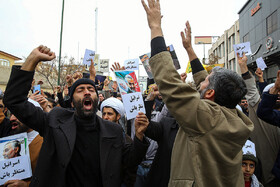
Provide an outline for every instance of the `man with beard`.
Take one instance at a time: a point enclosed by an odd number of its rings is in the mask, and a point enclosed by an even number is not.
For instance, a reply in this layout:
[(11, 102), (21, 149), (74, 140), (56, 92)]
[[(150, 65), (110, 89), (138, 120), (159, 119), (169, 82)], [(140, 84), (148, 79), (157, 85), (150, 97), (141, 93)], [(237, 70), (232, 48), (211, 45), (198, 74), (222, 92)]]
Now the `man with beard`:
[[(39, 133), (30, 128), (21, 122), (12, 114), (10, 118), (11, 129), (12, 129), (11, 133), (14, 134), (18, 134), (20, 133), (27, 132), (28, 141), (30, 158), (32, 171), (34, 175), (34, 173), (39, 155), (43, 141), (43, 139), (39, 134)], [(14, 187), (21, 186), (19, 187), (29, 186), (31, 179), (28, 179), (24, 180), (10, 180), (8, 181), (3, 185), (8, 187), (11, 186), (16, 186)]]
[(148, 23), (151, 33), (151, 57), (149, 61), (155, 82), (158, 86), (164, 102), (172, 116), (174, 116), (180, 127), (177, 133), (172, 152), (169, 186), (179, 187), (208, 186), (223, 187), (227, 186), (236, 187), (244, 186), (243, 174), (240, 167), (242, 160), (242, 147), (253, 129), (253, 124), (245, 114), (235, 108), (238, 103), (246, 93), (246, 88), (243, 80), (237, 73), (223, 68), (214, 69), (209, 76), (195, 54), (191, 44), (191, 28), (187, 21), (185, 32), (181, 32), (182, 43), (187, 52), (191, 62), (193, 75), (196, 85), (200, 85), (199, 92), (187, 84), (182, 82), (179, 75), (174, 66), (170, 53), (166, 50), (166, 46), (161, 26), (161, 17), (160, 0), (148, 0), (148, 5), (142, 0), (143, 6), (147, 15)]
[(116, 187), (121, 185), (122, 178), (121, 174), (122, 166), (132, 167), (138, 165), (144, 156), (148, 146), (148, 142), (144, 138), (144, 131), (147, 127), (143, 122), (137, 121), (135, 125), (137, 133), (133, 144), (125, 143), (122, 129), (119, 125), (99, 118), (96, 114), (98, 99), (97, 92), (95, 84), (92, 80), (83, 78), (78, 80), (71, 86), (70, 97), (71, 103), (75, 110), (65, 109), (67, 108), (55, 107), (50, 113), (45, 113), (28, 102), (26, 97), (30, 88), (36, 66), (40, 61), (49, 61), (54, 59), (55, 55), (49, 48), (41, 45), (33, 50), (21, 67), (13, 67), (10, 79), (5, 92), (4, 102), (8, 109), (17, 116), (19, 120), (38, 132), (44, 139), (44, 143), (42, 146), (40, 156), (37, 163), (37, 168), (32, 178), (30, 186), (38, 186), (42, 187), (47, 186), (93, 186)]

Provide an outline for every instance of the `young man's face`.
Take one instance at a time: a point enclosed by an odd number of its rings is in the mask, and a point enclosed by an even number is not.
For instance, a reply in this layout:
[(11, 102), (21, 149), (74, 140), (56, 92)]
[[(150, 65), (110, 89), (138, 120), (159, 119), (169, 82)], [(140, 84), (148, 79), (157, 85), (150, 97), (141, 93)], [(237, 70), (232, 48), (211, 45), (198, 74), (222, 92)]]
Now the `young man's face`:
[(104, 99), (103, 95), (101, 94), (99, 94), (99, 100), (101, 103)]
[(248, 106), (248, 103), (246, 99), (242, 99), (240, 103), (240, 105), (244, 107), (246, 110)]
[(98, 102), (98, 100), (96, 92), (94, 86), (93, 86), (90, 84), (82, 84), (78, 86), (77, 86), (73, 95), (73, 104), (76, 110), (78, 116), (82, 118), (86, 118), (90, 117), (95, 113)]
[(116, 114), (116, 113), (112, 108), (108, 107), (103, 107), (102, 116), (103, 119), (113, 122), (118, 123), (118, 121), (120, 118), (120, 114)]
[(246, 181), (250, 181), (251, 176), (254, 174), (255, 168), (255, 162), (250, 160), (243, 160), (242, 163), (242, 169), (244, 177), (245, 182)]
[(24, 132), (28, 132), (29, 128), (30, 127), (28, 127), (24, 124), (22, 123), (12, 114), (10, 118), (10, 123), (12, 127), (11, 126), (12, 130), (13, 135), (14, 134), (18, 134)]

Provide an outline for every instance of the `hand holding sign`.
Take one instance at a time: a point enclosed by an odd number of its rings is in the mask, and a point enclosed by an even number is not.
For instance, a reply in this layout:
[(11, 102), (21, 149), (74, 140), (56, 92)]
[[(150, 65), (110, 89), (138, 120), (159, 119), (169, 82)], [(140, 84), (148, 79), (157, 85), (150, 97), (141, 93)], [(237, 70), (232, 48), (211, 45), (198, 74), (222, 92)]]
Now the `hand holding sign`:
[(143, 112), (139, 112), (137, 116), (136, 115), (135, 124), (135, 134), (138, 139), (142, 141), (142, 140), (144, 136), (144, 134), (149, 124), (149, 121), (145, 114)]
[(257, 67), (261, 69), (262, 70), (264, 70), (266, 67), (267, 69), (267, 67), (262, 57), (260, 57), (256, 59)]
[(95, 56), (95, 51), (91, 51), (93, 50), (86, 49), (83, 61), (83, 64), (90, 66), (91, 62), (92, 59), (94, 62)]
[(244, 42), (246, 43), (242, 43), (234, 45), (233, 46), (236, 56), (237, 56), (238, 53), (242, 58), (244, 52), (246, 56), (247, 55), (251, 55), (252, 54), (250, 46), (250, 42)]

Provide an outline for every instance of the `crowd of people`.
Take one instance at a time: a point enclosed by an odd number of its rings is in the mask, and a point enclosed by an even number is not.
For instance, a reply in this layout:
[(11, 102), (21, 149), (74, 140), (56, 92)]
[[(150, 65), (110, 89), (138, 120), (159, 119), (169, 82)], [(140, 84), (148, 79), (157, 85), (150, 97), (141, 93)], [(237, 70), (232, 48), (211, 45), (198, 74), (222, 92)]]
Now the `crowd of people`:
[[(230, 70), (218, 67), (208, 74), (197, 57), (192, 46), (190, 25), (187, 20), (185, 30), (181, 32), (182, 43), (190, 60), (194, 82), (186, 83), (186, 73), (178, 74), (170, 54), (167, 50), (161, 24), (160, 0), (142, 1), (151, 33), (151, 57), (149, 61), (154, 79), (147, 79), (148, 85), (143, 97), (146, 113), (139, 112), (135, 118), (127, 120), (124, 104), (116, 81), (109, 87), (110, 81), (107, 77), (103, 84), (95, 84), (96, 72), (92, 61), (89, 70), (90, 76), (86, 79), (81, 71), (66, 77), (66, 85), (58, 86), (52, 94), (43, 90), (34, 91), (35, 82), (34, 75), (38, 62), (54, 60), (55, 54), (46, 46), (41, 45), (32, 51), (22, 66), (13, 66), (9, 81), (5, 91), (0, 97), (0, 138), (24, 132), (27, 132), (32, 172), (32, 178), (20, 180), (8, 180), (3, 186), (16, 186), (56, 186), (141, 187), (237, 187), (280, 187), (280, 69), (275, 83), (269, 84), (264, 80), (262, 70), (256, 68), (255, 75), (247, 68), (247, 58), (245, 54), (237, 54), (241, 75)], [(2, 154), (6, 160), (20, 155), (20, 146), (14, 141), (6, 143)], [(120, 71), (125, 69), (118, 63), (112, 66), (111, 71)], [(135, 88), (132, 77), (128, 77), (130, 90), (134, 92)]]

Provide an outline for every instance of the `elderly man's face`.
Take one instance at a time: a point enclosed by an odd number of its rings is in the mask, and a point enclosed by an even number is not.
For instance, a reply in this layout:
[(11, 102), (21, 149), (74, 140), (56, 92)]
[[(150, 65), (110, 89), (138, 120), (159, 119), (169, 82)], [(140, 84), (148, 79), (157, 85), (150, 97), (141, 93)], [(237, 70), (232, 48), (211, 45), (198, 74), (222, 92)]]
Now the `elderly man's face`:
[(90, 84), (82, 84), (78, 86), (77, 86), (73, 95), (73, 104), (76, 110), (78, 116), (82, 118), (86, 118), (90, 117), (96, 112), (96, 108), (98, 103), (98, 100), (96, 92), (94, 86), (93, 86)]
[(3, 155), (4, 159), (8, 159), (16, 157), (18, 150), (18, 148), (12, 147), (14, 146), (10, 143), (9, 143), (4, 146)]
[(134, 82), (128, 82), (129, 87), (132, 91), (136, 91), (135, 84)]

